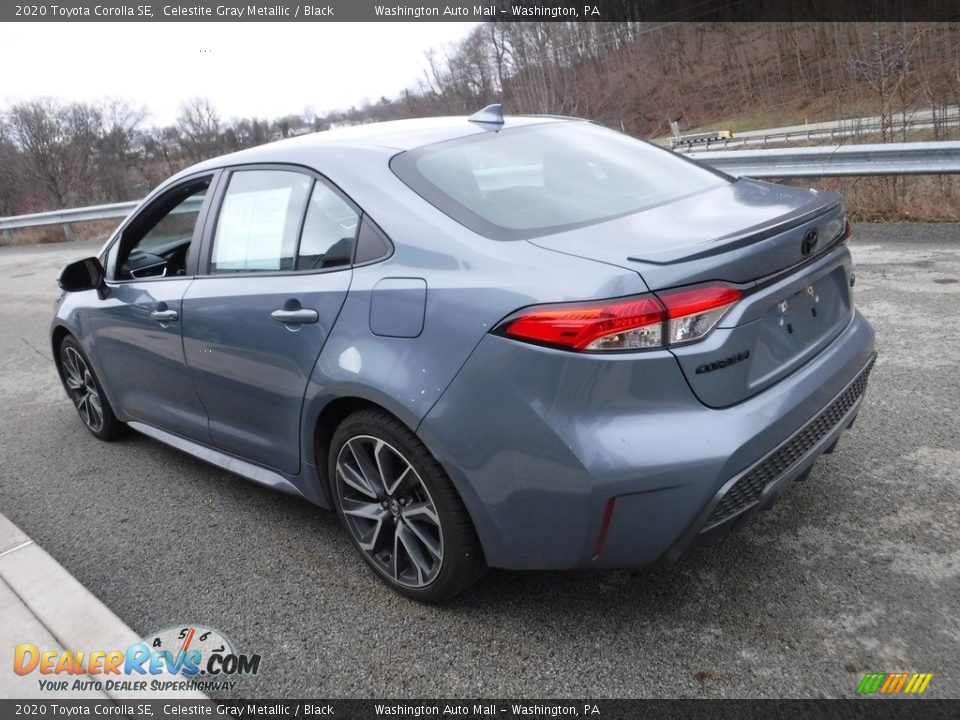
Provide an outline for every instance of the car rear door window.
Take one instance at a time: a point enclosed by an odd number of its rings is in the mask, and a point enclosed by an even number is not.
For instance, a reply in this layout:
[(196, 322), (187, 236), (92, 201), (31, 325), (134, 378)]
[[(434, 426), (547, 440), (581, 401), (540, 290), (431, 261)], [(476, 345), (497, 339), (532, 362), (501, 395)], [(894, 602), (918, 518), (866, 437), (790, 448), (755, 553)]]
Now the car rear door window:
[(271, 170), (252, 170), (232, 172), (222, 203), (215, 231), (210, 266), (210, 273), (278, 272), (295, 269), (299, 234), (313, 180), (310, 176), (298, 172)]
[(318, 180), (314, 185), (303, 226), (296, 269), (301, 270), (325, 269), (351, 264), (360, 216), (351, 205), (332, 189)]

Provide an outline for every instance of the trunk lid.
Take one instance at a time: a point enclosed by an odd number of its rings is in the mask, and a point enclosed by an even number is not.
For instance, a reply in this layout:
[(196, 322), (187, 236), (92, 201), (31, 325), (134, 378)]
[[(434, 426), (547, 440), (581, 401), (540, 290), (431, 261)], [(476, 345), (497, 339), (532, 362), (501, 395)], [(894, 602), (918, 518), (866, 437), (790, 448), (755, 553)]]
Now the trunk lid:
[(815, 356), (840, 333), (851, 317), (850, 256), (846, 246), (837, 242), (844, 229), (843, 209), (838, 195), (741, 179), (725, 186), (594, 226), (529, 240), (540, 247), (628, 268), (639, 273), (651, 291), (709, 282), (736, 284), (745, 295), (704, 340), (671, 349), (695, 394), (706, 406), (724, 407), (743, 401), (779, 381)]

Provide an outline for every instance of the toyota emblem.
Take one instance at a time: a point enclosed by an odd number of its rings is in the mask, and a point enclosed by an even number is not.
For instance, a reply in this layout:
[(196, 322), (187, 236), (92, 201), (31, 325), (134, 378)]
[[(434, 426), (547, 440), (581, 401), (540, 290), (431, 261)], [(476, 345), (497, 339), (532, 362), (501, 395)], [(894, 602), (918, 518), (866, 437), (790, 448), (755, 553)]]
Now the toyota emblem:
[(808, 256), (813, 252), (817, 245), (818, 241), (818, 232), (816, 228), (812, 228), (806, 232), (803, 238), (801, 246), (801, 251), (803, 256)]

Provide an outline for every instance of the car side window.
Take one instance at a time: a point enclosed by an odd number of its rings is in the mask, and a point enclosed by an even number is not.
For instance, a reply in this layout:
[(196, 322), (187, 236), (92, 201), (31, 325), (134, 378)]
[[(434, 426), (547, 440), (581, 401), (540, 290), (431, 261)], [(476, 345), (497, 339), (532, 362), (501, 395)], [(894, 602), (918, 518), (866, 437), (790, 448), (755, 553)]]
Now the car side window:
[(323, 269), (348, 265), (352, 260), (360, 217), (357, 211), (338, 194), (324, 183), (317, 181), (314, 185), (303, 226), (296, 268), (300, 270)]
[(179, 187), (166, 194), (149, 207), (130, 223), (122, 234), (116, 266), (116, 280), (132, 280), (180, 276), (185, 275), (187, 258), (204, 197), (208, 190), (211, 178), (206, 177)]
[(214, 237), (210, 267), (210, 273), (278, 272), (295, 269), (299, 234), (313, 179), (299, 172), (272, 170), (244, 170), (233, 172), (222, 201)]

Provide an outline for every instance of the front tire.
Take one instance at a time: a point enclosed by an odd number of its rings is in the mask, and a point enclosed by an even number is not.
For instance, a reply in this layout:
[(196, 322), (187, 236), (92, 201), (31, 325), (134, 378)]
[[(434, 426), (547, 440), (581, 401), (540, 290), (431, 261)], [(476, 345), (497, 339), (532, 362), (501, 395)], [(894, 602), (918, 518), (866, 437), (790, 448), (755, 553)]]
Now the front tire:
[(123, 434), (126, 426), (117, 419), (88, 360), (76, 340), (68, 335), (61, 344), (57, 366), (60, 376), (68, 395), (73, 402), (84, 425), (95, 437), (105, 441), (113, 440)]
[(328, 462), (328, 475), (331, 493), (337, 513), (353, 544), (376, 575), (400, 594), (422, 602), (443, 602), (457, 595), (476, 581), (485, 570), (482, 550), (467, 511), (446, 473), (412, 431), (395, 418), (382, 411), (371, 409), (356, 412), (345, 419), (333, 435)]

